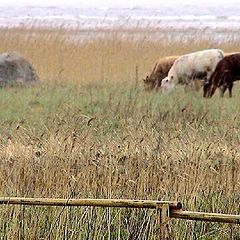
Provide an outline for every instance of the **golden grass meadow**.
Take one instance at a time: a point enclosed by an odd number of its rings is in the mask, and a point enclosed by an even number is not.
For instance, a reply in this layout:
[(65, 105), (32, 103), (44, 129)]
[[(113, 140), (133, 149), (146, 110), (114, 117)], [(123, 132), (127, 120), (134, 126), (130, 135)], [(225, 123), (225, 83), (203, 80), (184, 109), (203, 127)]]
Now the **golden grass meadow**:
[[(154, 31), (150, 29), (134, 29), (130, 30), (114, 29), (105, 30), (103, 38), (101, 31), (89, 32), (63, 28), (52, 29), (33, 27), (4, 28), (0, 29), (0, 52), (17, 51), (24, 55), (35, 67), (42, 82), (39, 86), (18, 88), (14, 87), (0, 89), (0, 133), (0, 196), (79, 198), (119, 198), (181, 201), (186, 210), (239, 214), (240, 208), (239, 162), (240, 158), (240, 100), (238, 83), (233, 89), (233, 99), (225, 97), (221, 99), (217, 94), (211, 99), (203, 99), (202, 92), (184, 92), (180, 87), (176, 92), (166, 95), (156, 92), (145, 92), (141, 81), (151, 70), (157, 58), (172, 55), (177, 55), (208, 48), (220, 48), (227, 52), (238, 52), (239, 43), (235, 41), (219, 42), (203, 39), (198, 31), (193, 36), (176, 40), (162, 39), (153, 41)], [(1, 205), (0, 210), (0, 239), (157, 239), (156, 233), (155, 214), (153, 210), (115, 209), (83, 207), (45, 207), (13, 206)], [(170, 239), (240, 239), (240, 232), (237, 225), (179, 220), (171, 220), (169, 228)]]

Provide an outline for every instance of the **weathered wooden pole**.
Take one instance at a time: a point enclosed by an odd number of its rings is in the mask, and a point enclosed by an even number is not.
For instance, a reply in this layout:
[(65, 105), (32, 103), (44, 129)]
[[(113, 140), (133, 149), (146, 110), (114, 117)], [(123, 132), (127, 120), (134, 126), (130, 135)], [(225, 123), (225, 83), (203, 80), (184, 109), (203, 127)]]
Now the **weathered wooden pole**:
[(196, 212), (189, 211), (175, 210), (170, 210), (170, 218), (176, 218), (190, 220), (209, 221), (215, 222), (232, 223), (236, 224), (240, 224), (240, 215), (234, 215), (215, 213)]
[(170, 208), (168, 204), (158, 205), (158, 203), (156, 208), (157, 226), (157, 235), (159, 240), (165, 240), (169, 239), (168, 236), (168, 229)]
[(181, 209), (183, 205), (179, 202), (173, 201), (161, 201), (145, 200), (111, 199), (70, 199), (48, 198), (29, 198), (7, 197), (0, 197), (0, 204), (15, 204), (34, 205), (38, 205), (61, 206), (84, 206), (107, 207), (114, 207), (137, 208), (144, 208), (155, 209), (157, 205), (161, 206), (162, 205), (168, 204), (171, 209)]

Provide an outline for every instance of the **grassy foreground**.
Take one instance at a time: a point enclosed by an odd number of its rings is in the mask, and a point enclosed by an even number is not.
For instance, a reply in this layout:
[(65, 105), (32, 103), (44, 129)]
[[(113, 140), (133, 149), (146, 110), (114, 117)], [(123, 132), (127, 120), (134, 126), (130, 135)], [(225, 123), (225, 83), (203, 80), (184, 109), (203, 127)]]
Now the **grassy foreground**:
[[(202, 99), (202, 93), (183, 93), (182, 88), (170, 95), (144, 92), (140, 80), (151, 68), (154, 61), (158, 56), (173, 55), (209, 47), (212, 43), (181, 43), (173, 42), (170, 48), (167, 42), (154, 43), (148, 40), (136, 42), (130, 39), (124, 40), (114, 35), (108, 41), (98, 40), (75, 45), (60, 38), (70, 33), (59, 31), (51, 34), (45, 30), (37, 35), (37, 30), (7, 29), (1, 36), (1, 51), (18, 50), (32, 60), (44, 83), (39, 86), (31, 88), (12, 88), (0, 89), (0, 196), (9, 196), (79, 198), (117, 198), (175, 200), (181, 201), (187, 210), (238, 214), (240, 210), (239, 162), (240, 158), (239, 129), (240, 124), (239, 87), (234, 87), (232, 100), (228, 98), (220, 99), (217, 95), (210, 99)], [(74, 208), (0, 206), (0, 239), (156, 239), (155, 212), (149, 210)], [(193, 222), (181, 220), (172, 220), (169, 228), (171, 239), (240, 239), (239, 228), (233, 225), (214, 223)], [(226, 43), (221, 46), (225, 51), (237, 51), (234, 41), (231, 46)]]
[[(44, 84), (38, 88), (1, 89), (0, 119), (1, 123), (0, 168), (0, 195), (7, 196), (94, 198), (120, 198), (177, 200), (182, 201), (186, 209), (192, 210), (238, 214), (240, 209), (239, 164), (239, 126), (240, 122), (239, 97), (221, 99), (217, 96), (209, 100), (202, 99), (201, 94), (182, 94), (181, 90), (171, 95), (149, 94), (142, 92), (141, 86), (116, 84), (84, 87), (80, 88), (70, 84)], [(21, 236), (25, 239), (39, 239), (44, 238), (63, 239), (67, 236), (71, 239), (155, 239), (154, 211), (78, 208), (11, 207), (2, 205), (0, 217), (0, 239), (16, 239)], [(227, 239), (231, 232), (234, 236), (238, 236), (238, 229), (225, 224), (187, 222), (183, 220), (172, 220), (171, 225), (171, 235), (173, 239)]]

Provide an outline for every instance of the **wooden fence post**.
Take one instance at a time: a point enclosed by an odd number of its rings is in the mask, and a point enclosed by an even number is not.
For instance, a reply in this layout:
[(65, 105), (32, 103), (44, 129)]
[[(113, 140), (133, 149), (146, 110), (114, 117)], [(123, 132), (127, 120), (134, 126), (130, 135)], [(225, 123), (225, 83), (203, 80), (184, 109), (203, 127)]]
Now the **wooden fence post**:
[(156, 208), (157, 226), (157, 236), (159, 240), (167, 240), (168, 238), (168, 232), (169, 214), (169, 204), (165, 204), (161, 205), (157, 204)]

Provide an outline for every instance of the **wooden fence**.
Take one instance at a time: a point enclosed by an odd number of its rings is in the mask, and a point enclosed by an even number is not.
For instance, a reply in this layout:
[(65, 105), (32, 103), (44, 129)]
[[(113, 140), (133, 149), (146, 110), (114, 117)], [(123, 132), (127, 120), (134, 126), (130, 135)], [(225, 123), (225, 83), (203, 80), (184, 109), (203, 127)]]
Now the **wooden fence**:
[(167, 233), (167, 227), (171, 218), (175, 218), (191, 220), (209, 221), (229, 223), (240, 224), (240, 215), (233, 215), (214, 213), (195, 212), (183, 210), (181, 202), (167, 201), (138, 200), (116, 199), (70, 199), (48, 198), (29, 198), (7, 197), (0, 197), (0, 204), (10, 204), (33, 205), (58, 206), (82, 206), (105, 207), (110, 207), (133, 208), (142, 208), (155, 209), (156, 211), (157, 224), (158, 228), (157, 230), (158, 238), (163, 240), (168, 238)]

